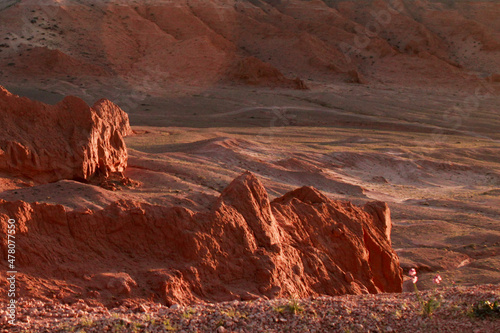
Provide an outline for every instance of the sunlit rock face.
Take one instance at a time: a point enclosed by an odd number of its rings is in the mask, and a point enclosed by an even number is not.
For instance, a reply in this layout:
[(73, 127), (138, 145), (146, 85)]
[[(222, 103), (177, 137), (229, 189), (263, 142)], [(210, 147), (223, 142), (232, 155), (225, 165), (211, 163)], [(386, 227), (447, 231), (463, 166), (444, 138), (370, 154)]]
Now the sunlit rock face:
[[(390, 235), (391, 224), (389, 209), (385, 203), (373, 202), (359, 208), (348, 202), (330, 200), (314, 188), (302, 187), (270, 202), (267, 191), (253, 174), (246, 172), (234, 180), (221, 194), (209, 211), (196, 213), (183, 207), (165, 207), (130, 201), (119, 201), (99, 211), (68, 211), (59, 205), (0, 201), (1, 232), (7, 230), (8, 217), (17, 219), (20, 237), (18, 246), (24, 250), (18, 260), (25, 273), (51, 280), (60, 279), (89, 290), (98, 290), (104, 301), (117, 297), (148, 297), (152, 294), (157, 295), (166, 304), (186, 304), (202, 301), (246, 300), (262, 297), (305, 297), (319, 295), (357, 294), (401, 291), (403, 279), (398, 257), (391, 248)], [(46, 267), (60, 267), (48, 271)]]
[(108, 176), (113, 173), (122, 173), (127, 165), (127, 151), (122, 137), (132, 133), (127, 116), (118, 106), (107, 100), (100, 100), (91, 108), (82, 100), (76, 97), (67, 97), (55, 105), (49, 105), (14, 95), (0, 86), (0, 121), (2, 128), (0, 135), (0, 171), (41, 183), (51, 182), (63, 179), (89, 180), (96, 176)]

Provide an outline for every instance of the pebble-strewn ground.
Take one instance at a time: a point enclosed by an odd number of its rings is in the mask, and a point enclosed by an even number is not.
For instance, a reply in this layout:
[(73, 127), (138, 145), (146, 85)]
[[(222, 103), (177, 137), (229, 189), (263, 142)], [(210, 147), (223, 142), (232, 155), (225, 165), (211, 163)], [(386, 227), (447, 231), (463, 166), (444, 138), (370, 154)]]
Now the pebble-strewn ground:
[(414, 293), (327, 297), (293, 300), (280, 299), (243, 302), (238, 301), (221, 303), (186, 306), (175, 305), (168, 307), (153, 303), (108, 309), (104, 307), (90, 307), (82, 300), (71, 305), (24, 299), (20, 300), (20, 314), (17, 327), (6, 327), (5, 303), (1, 312), (2, 332), (179, 332), (464, 332), (497, 332), (500, 327), (500, 317), (479, 318), (472, 314), (472, 307), (475, 303), (488, 300), (492, 302), (500, 299), (500, 285), (484, 285), (483, 286), (446, 288), (439, 291), (429, 291), (421, 293), (424, 302), (434, 296), (441, 299), (441, 306), (429, 317), (423, 316)]

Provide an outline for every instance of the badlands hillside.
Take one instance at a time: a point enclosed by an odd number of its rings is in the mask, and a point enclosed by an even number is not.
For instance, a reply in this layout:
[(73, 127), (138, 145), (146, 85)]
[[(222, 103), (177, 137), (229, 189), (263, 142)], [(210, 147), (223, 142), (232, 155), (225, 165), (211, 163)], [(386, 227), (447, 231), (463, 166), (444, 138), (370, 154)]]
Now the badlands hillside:
[[(401, 0), (5, 0), (0, 1), (0, 240), (2, 252), (0, 328), (8, 332), (15, 328), (7, 325), (7, 260), (9, 219), (17, 220), (17, 267), (18, 329), (37, 331), (129, 331), (346, 332), (494, 331), (499, 319), (474, 318), (473, 303), (499, 300), (500, 268), (500, 5), (499, 1)], [(408, 272), (416, 267), (424, 299), (444, 295), (435, 316), (422, 317)], [(440, 287), (431, 282), (437, 273), (444, 278)]]
[(245, 84), (302, 88), (333, 82), (350, 82), (461, 87), (470, 81), (499, 79), (500, 27), (498, 20), (500, 10), (497, 1), (425, 1), (381, 0), (345, 1), (323, 0), (302, 1), (298, 0), (176, 0), (135, 1), (129, 0), (96, 1), (92, 0), (4, 0), (0, 8), (0, 62), (3, 84), (29, 78), (30, 85), (39, 84), (43, 87), (54, 80), (65, 82), (65, 88), (83, 92), (94, 87), (88, 83), (113, 82), (113, 87), (125, 87), (139, 91), (161, 89), (171, 93), (175, 84), (202, 87), (238, 82)]

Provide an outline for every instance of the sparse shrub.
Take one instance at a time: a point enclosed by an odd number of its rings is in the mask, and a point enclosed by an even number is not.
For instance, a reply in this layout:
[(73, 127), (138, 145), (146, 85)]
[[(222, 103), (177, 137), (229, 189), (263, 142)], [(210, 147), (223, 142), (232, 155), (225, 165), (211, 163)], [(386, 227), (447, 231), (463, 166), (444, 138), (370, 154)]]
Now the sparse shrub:
[(285, 309), (285, 306), (276, 306), (278, 307), (273, 307), (273, 310), (276, 312), (282, 314), (280, 313), (284, 313)]
[(185, 319), (189, 319), (193, 316), (192, 315), (196, 313), (196, 310), (192, 308), (187, 308), (186, 311), (185, 311), (180, 315)]
[(175, 327), (171, 324), (169, 319), (168, 319), (164, 321), (163, 321), (161, 326), (162, 326), (163, 329), (167, 331), (177, 331), (177, 328)]
[(86, 317), (88, 318), (84, 318), (80, 320), (79, 325), (85, 327), (92, 327), (94, 325), (94, 321), (90, 318)]
[(228, 309), (220, 312), (223, 314), (227, 316), (232, 319), (237, 319), (246, 318), (247, 316), (246, 314), (236, 310), (234, 308), (230, 308)]
[(303, 306), (295, 299), (290, 301), (285, 305), (279, 306), (274, 308), (275, 311), (279, 313), (283, 313), (286, 311), (290, 313), (295, 315), (300, 313), (304, 311), (304, 310)]
[(481, 301), (473, 305), (472, 310), (472, 316), (480, 318), (488, 318), (486, 317), (500, 318), (500, 302), (498, 301), (491, 302), (489, 301)]
[(141, 323), (137, 322), (133, 322), (132, 324), (131, 322), (131, 326), (130, 328), (131, 332), (136, 333), (143, 331), (142, 328), (143, 330), (143, 325)]
[[(441, 303), (437, 298), (432, 297), (425, 301), (422, 298), (416, 285), (418, 278), (416, 270), (413, 267), (409, 272), (409, 276), (412, 277), (412, 281), (417, 298), (419, 303), (421, 307), (422, 313), (424, 316), (429, 317), (433, 314), (436, 309), (440, 307)], [(442, 280), (441, 275), (436, 275), (433, 281), (436, 284), (440, 284)]]
[(216, 324), (216, 328), (218, 328), (225, 325), (226, 321), (225, 323), (225, 320), (221, 319), (219, 320), (218, 320)]

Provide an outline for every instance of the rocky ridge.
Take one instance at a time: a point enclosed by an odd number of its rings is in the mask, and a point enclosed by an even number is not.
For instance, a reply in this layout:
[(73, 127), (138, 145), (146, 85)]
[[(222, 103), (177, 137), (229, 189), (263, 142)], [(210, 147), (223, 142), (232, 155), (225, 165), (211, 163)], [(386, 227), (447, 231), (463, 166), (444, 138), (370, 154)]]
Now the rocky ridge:
[[(78, 294), (86, 298), (95, 298), (105, 303), (116, 298), (152, 298), (167, 304), (188, 304), (204, 301), (248, 300), (261, 297), (267, 298), (390, 292), (401, 292), (403, 279), (398, 257), (391, 248), (390, 237), (391, 223), (389, 210), (386, 204), (379, 202), (369, 203), (363, 207), (356, 207), (350, 203), (330, 200), (311, 187), (303, 187), (270, 202), (268, 195), (260, 181), (252, 173), (244, 173), (227, 187), (209, 212), (194, 212), (182, 207), (166, 207), (134, 202), (117, 202), (100, 211), (67, 211), (60, 205), (2, 201), (0, 205), (1, 233), (6, 234), (8, 218), (16, 219), (18, 227), (17, 246), (23, 249), (17, 260), (25, 281), (21, 294), (42, 297), (56, 297), (69, 301)], [(67, 288), (57, 288), (54, 296), (48, 286), (54, 280), (66, 281)], [(2, 241), (2, 254), (6, 254), (6, 243)]]

